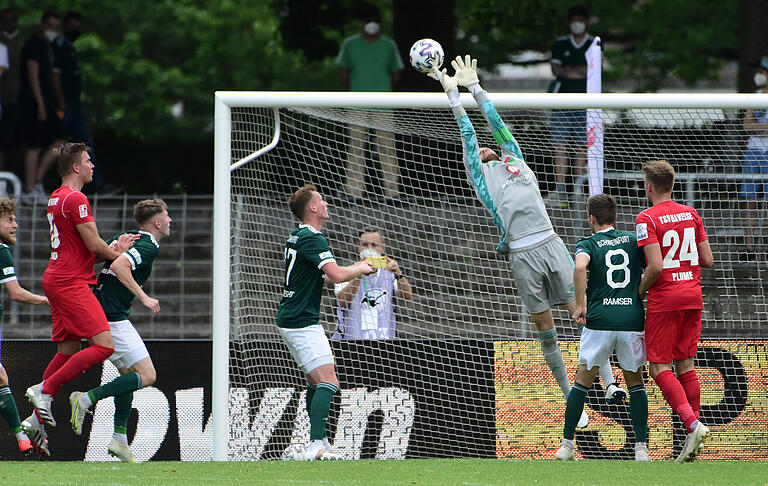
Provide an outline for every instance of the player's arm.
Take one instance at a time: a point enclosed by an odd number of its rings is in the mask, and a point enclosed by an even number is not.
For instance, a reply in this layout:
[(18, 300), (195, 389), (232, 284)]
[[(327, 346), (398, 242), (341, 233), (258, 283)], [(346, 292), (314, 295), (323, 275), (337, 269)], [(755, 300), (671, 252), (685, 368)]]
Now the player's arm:
[(47, 117), (46, 107), (45, 106), (38, 74), (39, 74), (40, 65), (38, 61), (32, 59), (28, 59), (25, 68), (26, 68), (31, 91), (36, 102), (38, 110), (38, 121), (45, 121)]
[(589, 253), (579, 253), (576, 255), (573, 278), (574, 282), (575, 301), (576, 307), (572, 317), (575, 323), (581, 326), (586, 325), (586, 298), (587, 276), (587, 269), (590, 259)]
[(96, 224), (92, 221), (87, 221), (76, 225), (77, 230), (88, 249), (93, 252), (97, 259), (101, 261), (111, 261), (115, 260), (120, 256), (122, 252), (126, 250), (125, 243), (127, 241), (134, 242), (138, 237), (138, 235), (129, 235), (125, 234), (120, 236), (115, 244), (111, 247), (104, 242), (99, 235)]
[(322, 266), (322, 271), (324, 272), (328, 279), (335, 283), (346, 282), (361, 276), (370, 274), (374, 272), (373, 266), (370, 262), (363, 260), (353, 265), (341, 267), (334, 261), (330, 262)]
[(397, 281), (397, 297), (406, 300), (412, 300), (412, 289), (410, 284), (400, 268), (398, 262), (390, 257), (387, 257), (387, 264), (385, 268), (392, 273)]
[(639, 294), (642, 299), (648, 290), (652, 287), (661, 274), (663, 269), (663, 265), (661, 251), (659, 243), (651, 243), (644, 246), (643, 247), (644, 252), (647, 265), (642, 277), (639, 288)]
[(714, 263), (714, 259), (712, 251), (707, 239), (697, 243), (697, 248), (699, 256), (699, 262), (700, 266), (707, 268), (711, 268)]
[(5, 283), (4, 286), (10, 298), (14, 301), (32, 305), (49, 304), (47, 297), (32, 293), (21, 287), (18, 280), (12, 280)]
[(109, 268), (115, 275), (121, 284), (137, 297), (143, 305), (152, 311), (155, 317), (159, 312), (160, 308), (158, 300), (148, 296), (138, 284), (133, 277), (132, 272), (132, 264), (128, 255), (122, 254), (123, 258), (117, 258), (110, 264)]
[(359, 288), (361, 281), (361, 277), (354, 278), (345, 285), (342, 290), (335, 295), (340, 306), (345, 307), (351, 303)]

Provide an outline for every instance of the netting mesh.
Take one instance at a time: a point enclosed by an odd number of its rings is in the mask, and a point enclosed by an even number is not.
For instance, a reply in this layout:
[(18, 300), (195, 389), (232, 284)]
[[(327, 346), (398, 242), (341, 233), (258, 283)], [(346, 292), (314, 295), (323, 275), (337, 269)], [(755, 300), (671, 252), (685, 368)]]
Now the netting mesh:
[[(364, 227), (380, 227), (388, 249), (413, 287), (413, 299), (396, 299), (396, 341), (333, 341), (343, 391), (350, 390), (334, 408), (329, 429), (345, 457), (428, 457), (449, 456), (552, 457), (561, 434), (564, 401), (541, 356), (533, 324), (519, 297), (506, 258), (494, 252), (501, 235), (465, 177), (459, 131), (450, 110), (422, 109), (368, 110), (337, 108), (280, 108), (277, 118), (273, 109), (232, 107), (232, 164), (270, 143), (279, 122), (280, 139), (276, 148), (232, 171), (231, 212), (231, 377), (233, 390), (248, 391), (251, 423), (263, 422), (266, 407), (274, 407), (262, 446), (236, 458), (279, 458), (289, 443), (306, 440), (302, 377), (276, 332), (275, 315), (282, 291), (285, 240), (296, 224), (286, 200), (303, 183), (314, 183), (329, 202), (330, 219), (323, 228), (337, 261), (344, 266), (358, 260), (358, 232)], [(713, 443), (718, 443), (718, 430), (739, 435), (743, 449), (735, 452), (713, 447), (712, 457), (765, 457), (768, 406), (765, 343), (754, 346), (743, 340), (768, 338), (768, 312), (764, 288), (766, 207), (761, 187), (744, 187), (744, 183), (763, 183), (760, 175), (745, 174), (742, 161), (750, 134), (743, 129), (740, 110), (604, 110), (605, 190), (619, 201), (618, 229), (633, 231), (635, 215), (647, 207), (640, 166), (649, 159), (666, 158), (678, 171), (674, 199), (694, 206), (702, 216), (715, 257), (715, 268), (701, 270), (704, 293), (702, 337), (721, 340), (716, 347), (702, 343), (698, 364), (720, 369), (723, 382), (703, 383), (711, 413), (720, 414), (714, 404), (730, 400), (729, 386), (748, 382), (751, 399), (736, 416), (715, 423)], [(571, 250), (578, 239), (589, 234), (585, 208), (587, 181), (577, 162), (585, 155), (585, 143), (564, 143), (568, 162), (565, 194), (556, 192), (557, 115), (548, 110), (499, 110), (539, 180), (555, 230)], [(623, 424), (630, 424), (628, 408), (604, 411), (596, 398), (589, 401), (594, 424), (577, 436), (577, 444), (595, 442), (587, 457), (623, 457)], [(650, 393), (656, 412), (667, 414), (666, 422), (653, 422), (650, 447), (656, 458), (669, 454), (673, 436), (667, 407)], [(321, 321), (330, 336), (337, 330), (338, 303), (329, 284), (321, 309)], [(579, 332), (564, 310), (557, 309), (554, 317), (560, 339), (577, 340)], [(468, 110), (482, 145), (497, 148), (478, 110)], [(758, 363), (751, 368), (717, 367), (711, 355)], [(562, 345), (571, 376), (576, 369), (577, 343)], [(554, 411), (546, 422), (530, 411), (544, 403)], [(499, 373), (511, 363), (529, 368), (521, 373)], [(745, 416), (757, 429), (732, 425)], [(514, 427), (515, 441), (504, 440), (509, 427)]]

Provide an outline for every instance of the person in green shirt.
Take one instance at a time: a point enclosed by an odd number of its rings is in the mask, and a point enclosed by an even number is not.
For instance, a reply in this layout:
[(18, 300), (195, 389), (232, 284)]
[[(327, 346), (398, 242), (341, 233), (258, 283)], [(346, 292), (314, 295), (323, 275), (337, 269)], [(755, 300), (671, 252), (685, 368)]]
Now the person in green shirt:
[(336, 375), (333, 356), (328, 339), (320, 322), (320, 306), (325, 279), (335, 283), (345, 282), (375, 272), (370, 262), (362, 260), (351, 266), (342, 267), (338, 265), (321, 230), (324, 223), (329, 219), (328, 204), (314, 185), (308, 184), (298, 189), (290, 198), (289, 203), (292, 212), (302, 223), (290, 233), (285, 246), (285, 271), (282, 299), (279, 305), (276, 319), (278, 330), (295, 361), (306, 375), (307, 383), (306, 407), (310, 420), (310, 444), (306, 449), (300, 450), (287, 459), (306, 460), (336, 460), (342, 457), (331, 450), (325, 428), (333, 396), (339, 391), (339, 382)]
[[(18, 226), (15, 216), (16, 201), (3, 196), (0, 200), (0, 282), (13, 301), (36, 305), (49, 303), (46, 297), (29, 292), (20, 286), (14, 266), (13, 257), (10, 247), (16, 244), (16, 233)], [(6, 422), (18, 441), (19, 450), (24, 454), (31, 453), (34, 449), (39, 451), (41, 455), (49, 456), (47, 441), (44, 437), (36, 437), (40, 443), (39, 448), (36, 441), (33, 445), (23, 428), (16, 404), (10, 388), (8, 374), (0, 362), (0, 416)], [(3, 309), (0, 303), (0, 318), (2, 317)]]
[(575, 460), (574, 439), (576, 425), (582, 413), (587, 393), (598, 373), (600, 364), (608, 361), (615, 351), (623, 372), (630, 396), (630, 410), (635, 436), (635, 461), (648, 461), (647, 434), (648, 403), (642, 373), (646, 360), (644, 324), (645, 320), (643, 303), (639, 293), (645, 259), (634, 232), (618, 231), (614, 227), (617, 215), (617, 202), (611, 195), (600, 194), (589, 198), (587, 204), (590, 226), (594, 234), (579, 241), (576, 246), (574, 280), (576, 309), (572, 317), (579, 326), (584, 326), (580, 342), (579, 365), (574, 384), (568, 397), (565, 415), (564, 438), (555, 458), (565, 461)]
[[(376, 9), (366, 9), (361, 14), (362, 32), (344, 40), (336, 62), (340, 67), (340, 75), (345, 88), (357, 92), (390, 92), (399, 79), (399, 75), (404, 66), (397, 46), (393, 40), (381, 34), (381, 17)], [(350, 145), (347, 164), (347, 175), (346, 192), (352, 197), (358, 200), (364, 195), (366, 170), (365, 147), (369, 137), (374, 137), (376, 144), (371, 143), (371, 153), (378, 153), (382, 176), (382, 186), (384, 197), (393, 198), (398, 197), (399, 167), (396, 155), (394, 129), (395, 122), (394, 113), (385, 111), (376, 111), (374, 116), (364, 125), (349, 125)]]
[[(129, 319), (132, 304), (135, 297), (156, 316), (160, 310), (159, 301), (147, 295), (141, 287), (151, 275), (154, 260), (159, 251), (159, 242), (170, 235), (171, 218), (168, 214), (166, 203), (160, 198), (139, 201), (134, 208), (134, 217), (140, 229), (127, 232), (139, 236), (132, 246), (113, 262), (106, 262), (100, 273), (94, 292), (106, 315), (115, 345), (115, 351), (109, 358), (121, 374), (110, 382), (85, 392), (75, 391), (70, 395), (71, 413), (70, 422), (76, 435), (81, 435), (85, 414), (101, 399), (112, 396), (115, 402), (114, 429), (113, 437), (108, 445), (108, 453), (124, 462), (134, 463), (139, 462), (129, 447), (127, 439), (127, 427), (132, 408), (133, 392), (154, 384), (156, 377), (156, 372), (145, 344)], [(117, 240), (119, 234), (107, 240), (108, 245)]]

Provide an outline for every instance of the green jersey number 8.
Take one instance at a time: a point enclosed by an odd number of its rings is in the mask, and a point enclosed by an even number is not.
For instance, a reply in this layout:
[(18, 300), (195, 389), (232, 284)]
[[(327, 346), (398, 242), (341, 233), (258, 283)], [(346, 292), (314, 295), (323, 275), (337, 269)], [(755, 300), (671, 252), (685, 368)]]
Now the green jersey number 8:
[[(624, 288), (630, 283), (631, 274), (628, 267), (630, 262), (629, 256), (624, 249), (614, 249), (605, 253), (605, 264), (607, 268), (606, 277), (607, 282), (610, 287), (615, 289)], [(615, 273), (620, 271), (623, 271), (623, 280), (617, 282), (614, 277)], [(615, 255), (619, 255), (622, 259), (621, 263), (615, 265), (612, 261), (612, 257)]]

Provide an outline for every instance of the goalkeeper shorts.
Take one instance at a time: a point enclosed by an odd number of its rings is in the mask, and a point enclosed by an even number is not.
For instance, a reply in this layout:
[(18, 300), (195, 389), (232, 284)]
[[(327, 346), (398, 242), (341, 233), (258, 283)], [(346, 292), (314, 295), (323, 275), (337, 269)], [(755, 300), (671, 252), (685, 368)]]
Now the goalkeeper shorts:
[(536, 314), (543, 312), (557, 305), (567, 304), (575, 300), (573, 281), (573, 261), (567, 249), (559, 236), (553, 235), (548, 238), (531, 246), (510, 251), (510, 263), (517, 290), (529, 313)]

